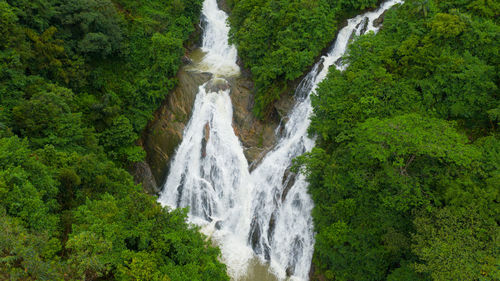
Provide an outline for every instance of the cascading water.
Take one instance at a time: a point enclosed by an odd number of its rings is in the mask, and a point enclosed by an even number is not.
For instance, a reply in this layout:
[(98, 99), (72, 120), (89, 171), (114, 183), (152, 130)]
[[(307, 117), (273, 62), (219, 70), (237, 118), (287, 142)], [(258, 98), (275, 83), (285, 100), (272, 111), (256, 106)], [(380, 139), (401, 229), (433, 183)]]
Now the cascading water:
[(212, 73), (212, 79), (199, 87), (199, 91), (196, 97), (191, 118), (184, 131), (182, 141), (176, 152), (163, 190), (159, 199), (160, 203), (174, 208), (181, 207), (190, 207), (189, 221), (203, 227), (203, 231), (219, 244), (223, 255), (223, 260), (228, 266), (229, 274), (236, 278), (245, 273), (247, 263), (252, 257), (252, 250), (246, 243), (250, 222), (250, 197), (251, 185), (248, 164), (239, 141), (234, 132), (232, 125), (232, 105), (229, 95), (230, 89), (227, 81), (223, 77), (237, 76), (240, 70), (236, 63), (237, 55), (235, 47), (227, 44), (229, 28), (226, 23), (227, 15), (217, 7), (216, 0), (205, 0), (202, 8), (203, 34), (202, 50), (205, 54), (200, 63), (195, 66), (196, 70)]
[(303, 175), (290, 172), (290, 167), (294, 158), (311, 150), (314, 145), (314, 140), (308, 137), (307, 132), (312, 111), (310, 96), (316, 89), (318, 84), (327, 76), (329, 67), (335, 64), (338, 69), (342, 70), (346, 67), (339, 61), (346, 51), (349, 42), (353, 34), (358, 36), (366, 32), (379, 30), (372, 24), (382, 13), (400, 1), (395, 0), (386, 2), (375, 11), (365, 13), (349, 20), (347, 26), (341, 29), (334, 44), (328, 54), (323, 57), (304, 78), (296, 89), (295, 95), (297, 102), (288, 117), (284, 132), (274, 150), (268, 153), (257, 168), (251, 174), (255, 186), (252, 197), (252, 220), (249, 240), (255, 252), (264, 260), (270, 260), (271, 269), (280, 279), (290, 275), (299, 279), (308, 279), (309, 270), (314, 248), (313, 225), (311, 215), (313, 203), (307, 192), (307, 183)]
[(232, 106), (229, 94), (229, 86), (223, 78), (240, 74), (236, 62), (237, 54), (235, 48), (227, 43), (229, 29), (226, 23), (227, 15), (218, 9), (216, 0), (205, 0), (203, 7), (204, 32), (202, 50), (206, 53), (197, 70), (213, 73), (213, 79), (200, 87), (195, 102), (191, 119), (185, 128), (183, 139), (172, 162), (169, 174), (159, 201), (171, 207), (190, 207), (189, 220), (203, 227), (203, 231), (211, 236), (219, 245), (230, 275), (235, 279), (242, 277), (251, 258), (256, 255), (263, 261), (269, 262), (271, 271), (281, 280), (288, 276), (297, 280), (307, 280), (314, 247), (313, 225), (311, 215), (313, 203), (307, 192), (307, 182), (302, 174), (295, 174), (289, 170), (294, 158), (312, 149), (315, 141), (306, 135), (312, 110), (310, 95), (327, 75), (329, 67), (335, 64), (338, 69), (344, 68), (340, 60), (353, 34), (358, 35), (368, 31), (378, 31), (372, 22), (386, 10), (401, 1), (395, 0), (386, 2), (378, 9), (350, 19), (346, 27), (341, 30), (333, 47), (313, 68), (300, 83), (295, 94), (297, 102), (288, 117), (287, 122), (276, 146), (262, 161), (251, 174), (240, 143), (232, 128)]
[(234, 46), (228, 44), (228, 39), (229, 27), (227, 24), (227, 14), (218, 8), (216, 0), (205, 0), (202, 9), (203, 30), (202, 51), (206, 53), (203, 60), (197, 68), (202, 71), (206, 71), (216, 75), (229, 76), (233, 76), (238, 75), (240, 71), (239, 67), (236, 63), (237, 59), (237, 51)]

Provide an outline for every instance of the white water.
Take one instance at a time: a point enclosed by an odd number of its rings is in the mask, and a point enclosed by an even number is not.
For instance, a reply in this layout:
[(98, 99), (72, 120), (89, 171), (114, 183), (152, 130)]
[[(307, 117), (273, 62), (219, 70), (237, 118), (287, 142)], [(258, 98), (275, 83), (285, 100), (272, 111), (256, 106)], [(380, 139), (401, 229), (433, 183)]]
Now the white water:
[(228, 77), (238, 75), (240, 71), (239, 67), (236, 63), (237, 59), (237, 49), (232, 45), (228, 45), (228, 39), (229, 27), (227, 24), (227, 14), (218, 8), (216, 0), (205, 0), (203, 4), (202, 10), (203, 30), (202, 51), (206, 53), (202, 62), (197, 66), (200, 70), (209, 72), (214, 74)]
[[(366, 13), (349, 20), (347, 26), (341, 29), (334, 44), (328, 54), (323, 57), (304, 78), (296, 89), (295, 95), (297, 102), (291, 112), (283, 134), (274, 150), (267, 154), (259, 166), (250, 174), (255, 183), (255, 188), (253, 192), (252, 208), (253, 218), (251, 233), (265, 234), (260, 236), (259, 243), (254, 243), (253, 248), (262, 258), (270, 260), (271, 270), (281, 279), (285, 279), (288, 272), (298, 279), (308, 279), (309, 270), (314, 248), (314, 239), (311, 212), (314, 204), (307, 192), (307, 183), (303, 175), (295, 175), (288, 171), (294, 158), (312, 149), (315, 141), (307, 136), (307, 130), (309, 126), (312, 109), (310, 95), (314, 93), (319, 83), (327, 76), (329, 68), (345, 54), (351, 34), (359, 35), (363, 32), (378, 30), (373, 25), (373, 20), (377, 18), (386, 10), (400, 1), (388, 1), (375, 11)], [(338, 63), (337, 68), (341, 70), (346, 66)]]
[[(202, 231), (211, 236), (221, 248), (223, 262), (227, 263), (229, 274), (236, 280), (245, 275), (249, 261), (256, 255), (263, 262), (269, 262), (271, 271), (280, 279), (284, 279), (289, 275), (296, 280), (307, 280), (314, 248), (314, 237), (311, 213), (314, 204), (307, 192), (307, 183), (303, 175), (289, 172), (292, 160), (303, 153), (311, 150), (315, 141), (307, 136), (312, 110), (310, 96), (328, 73), (328, 69), (345, 53), (351, 34), (359, 35), (364, 31), (377, 31), (372, 21), (400, 0), (390, 0), (375, 11), (369, 12), (349, 20), (348, 25), (341, 30), (330, 52), (319, 61), (300, 83), (295, 94), (297, 102), (292, 111), (276, 146), (262, 161), (251, 174), (240, 143), (232, 128), (232, 106), (228, 89), (211, 92), (206, 84), (200, 86), (191, 118), (185, 129), (183, 139), (172, 162), (169, 174), (159, 201), (171, 207), (190, 207), (189, 220), (203, 227)], [(198, 70), (212, 72), (215, 77), (226, 77), (238, 75), (239, 69), (236, 63), (237, 54), (235, 47), (227, 44), (227, 15), (218, 9), (216, 0), (205, 0), (203, 7), (204, 31), (202, 50), (206, 53)], [(221, 78), (215, 78), (209, 84), (222, 84), (227, 83)], [(343, 69), (344, 65), (337, 63), (336, 68)]]

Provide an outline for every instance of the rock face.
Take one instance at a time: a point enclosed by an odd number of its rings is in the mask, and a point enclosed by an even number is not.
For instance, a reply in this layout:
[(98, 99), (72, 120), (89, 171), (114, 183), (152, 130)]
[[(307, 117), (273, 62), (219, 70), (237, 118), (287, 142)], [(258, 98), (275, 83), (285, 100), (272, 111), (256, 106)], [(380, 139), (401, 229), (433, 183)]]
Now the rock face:
[[(182, 140), (183, 130), (189, 120), (199, 86), (210, 80), (211, 74), (187, 70), (190, 66), (185, 66), (179, 72), (177, 76), (179, 83), (176, 89), (169, 94), (160, 108), (155, 112), (154, 117), (145, 130), (139, 143), (143, 146), (147, 154), (146, 161), (134, 165), (133, 173), (137, 183), (142, 183), (146, 192), (156, 195), (160, 192), (168, 171), (171, 158), (175, 154), (175, 150)], [(240, 139), (249, 164), (256, 163), (273, 147), (276, 141), (276, 136), (275, 132), (279, 125), (281, 119), (284, 118), (294, 103), (293, 97), (285, 94), (275, 105), (275, 115), (269, 120), (262, 121), (256, 118), (252, 112), (253, 102), (253, 84), (248, 71), (243, 70), (241, 77), (229, 78), (227, 82), (221, 79), (210, 81), (207, 88), (216, 91), (230, 89), (230, 95), (233, 105), (233, 125), (235, 133)], [(205, 127), (205, 131), (210, 129)]]
[[(165, 101), (159, 109), (155, 112), (153, 120), (149, 122), (148, 126), (143, 133), (141, 143), (147, 154), (146, 161), (150, 168), (152, 174), (157, 185), (161, 185), (164, 183), (170, 159), (174, 154), (175, 150), (182, 139), (182, 134), (185, 126), (189, 120), (191, 112), (198, 89), (198, 87), (209, 80), (211, 75), (206, 73), (192, 72), (181, 68), (177, 76), (179, 83), (175, 90), (168, 95)], [(161, 190), (161, 186), (154, 189), (156, 194)]]
[(141, 161), (143, 162), (134, 163), (133, 167), (132, 168), (134, 177), (134, 181), (138, 184), (142, 184), (144, 191), (149, 194), (153, 195), (159, 193), (160, 191), (159, 187), (152, 173), (149, 164), (145, 161)]
[[(283, 94), (282, 98), (274, 105), (274, 114), (267, 120), (258, 120), (252, 112), (254, 101), (254, 87), (250, 71), (245, 68), (239, 57), (237, 62), (241, 69), (241, 76), (234, 78), (229, 78), (227, 82), (222, 79), (215, 79), (210, 82), (211, 74), (188, 70), (203, 58), (203, 54), (200, 50), (201, 29), (198, 25), (196, 31), (190, 39), (186, 47), (188, 52), (182, 59), (184, 65), (177, 75), (179, 82), (177, 88), (168, 94), (164, 102), (154, 115), (153, 120), (149, 122), (140, 139), (139, 143), (147, 153), (146, 161), (137, 163), (132, 167), (131, 172), (134, 176), (136, 183), (142, 183), (146, 192), (157, 195), (161, 190), (168, 172), (170, 161), (182, 139), (184, 128), (190, 118), (193, 105), (199, 86), (208, 81), (207, 89), (215, 91), (230, 89), (230, 95), (233, 105), (233, 125), (235, 133), (240, 139), (247, 159), (250, 164), (258, 163), (268, 150), (272, 148), (276, 141), (276, 131), (282, 119), (286, 122), (287, 114), (294, 104), (293, 94)], [(217, 0), (219, 7), (227, 13), (230, 9), (225, 0)]]
[(271, 120), (263, 121), (256, 119), (252, 111), (254, 101), (253, 98), (253, 82), (247, 77), (244, 76), (231, 81), (231, 98), (233, 105), (233, 124), (236, 134), (239, 138), (243, 146), (245, 155), (249, 163), (250, 164), (259, 160), (274, 144), (276, 140), (276, 137), (274, 132), (278, 125), (279, 120)]
[(230, 12), (231, 12), (228, 4), (226, 0), (217, 0), (217, 2), (219, 9), (220, 9), (225, 12), (225, 13), (230, 14)]
[(378, 27), (383, 23), (387, 10), (385, 10), (377, 19), (373, 20), (373, 26)]
[(224, 79), (218, 78), (216, 78), (211, 80), (206, 84), (205, 89), (209, 92), (215, 92), (224, 91), (231, 88), (230, 84)]

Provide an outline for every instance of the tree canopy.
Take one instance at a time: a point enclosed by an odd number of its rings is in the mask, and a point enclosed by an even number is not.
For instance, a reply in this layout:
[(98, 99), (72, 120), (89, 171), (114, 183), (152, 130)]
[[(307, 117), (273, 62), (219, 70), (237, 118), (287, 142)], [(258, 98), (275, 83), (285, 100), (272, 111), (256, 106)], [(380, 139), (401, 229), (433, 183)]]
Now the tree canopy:
[(231, 39), (237, 46), (239, 55), (252, 73), (256, 88), (254, 112), (260, 117), (266, 117), (269, 113), (270, 107), (285, 91), (290, 90), (287, 83), (300, 77), (315, 61), (323, 49), (327, 48), (335, 36), (338, 27), (345, 18), (367, 8), (373, 8), (378, 2), (373, 0), (353, 1), (305, 0), (234, 0), (228, 1), (232, 8), (229, 20), (231, 24)]
[(0, 228), (0, 280), (228, 280), (225, 265), (219, 262), (220, 251), (206, 242), (206, 238), (186, 222), (186, 210), (169, 210), (160, 206), (155, 197), (145, 194), (125, 169), (133, 162), (142, 161), (145, 153), (135, 142), (156, 108), (176, 83), (175, 77), (184, 49), (183, 45), (193, 31), (201, 8), (201, 0), (179, 2), (151, 1), (140, 3), (136, 1), (81, 0), (0, 0)]
[(350, 46), (344, 59), (349, 65), (343, 73), (332, 68), (326, 80), (321, 83), (312, 99), (314, 110), (310, 132), (318, 136), (316, 149), (300, 159), (310, 183), (310, 191), (315, 203), (313, 215), (317, 235), (313, 262), (319, 275), (329, 280), (497, 280), (500, 276), (498, 265), (499, 182), (500, 144), (498, 133), (499, 83), (499, 46), (498, 4), (488, 1), (424, 1), (410, 0), (386, 12), (383, 27), (378, 34), (366, 34), (356, 39)]

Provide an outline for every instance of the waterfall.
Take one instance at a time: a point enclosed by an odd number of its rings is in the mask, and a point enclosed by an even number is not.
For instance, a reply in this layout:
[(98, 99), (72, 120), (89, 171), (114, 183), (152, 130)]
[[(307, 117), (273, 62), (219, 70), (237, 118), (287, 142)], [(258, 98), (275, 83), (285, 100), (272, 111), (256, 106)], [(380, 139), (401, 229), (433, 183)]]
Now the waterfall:
[(199, 70), (209, 72), (216, 75), (229, 76), (233, 76), (238, 75), (240, 70), (238, 65), (236, 64), (237, 58), (237, 51), (235, 47), (228, 44), (228, 39), (229, 27), (227, 24), (227, 14), (218, 8), (216, 0), (205, 0), (202, 9), (203, 32), (202, 45), (201, 50), (206, 53), (204, 59), (198, 67)]
[(311, 214), (313, 203), (307, 191), (307, 183), (303, 175), (293, 173), (290, 169), (294, 158), (312, 149), (316, 141), (307, 135), (312, 109), (310, 97), (318, 85), (327, 75), (329, 67), (334, 65), (341, 70), (346, 67), (341, 60), (353, 35), (360, 35), (368, 31), (378, 31), (373, 23), (382, 13), (401, 1), (393, 0), (385, 2), (377, 10), (368, 12), (348, 20), (347, 26), (341, 29), (333, 46), (301, 81), (295, 92), (296, 102), (274, 148), (251, 173), (240, 143), (232, 128), (232, 108), (229, 85), (223, 77), (237, 76), (240, 68), (236, 64), (237, 50), (227, 42), (229, 28), (226, 23), (227, 15), (217, 7), (216, 0), (205, 0), (202, 9), (204, 28), (202, 49), (205, 55), (197, 69), (214, 74), (212, 80), (200, 86), (194, 105), (192, 116), (183, 133), (183, 139), (172, 162), (159, 202), (172, 208), (189, 207), (189, 220), (202, 227), (202, 231), (210, 236), (221, 248), (223, 262), (227, 264), (229, 273), (235, 281), (244, 275), (249, 262), (255, 255), (263, 262), (269, 262), (270, 270), (281, 280), (288, 276), (296, 280), (307, 280), (314, 248), (314, 235)]
[(295, 91), (296, 104), (289, 114), (283, 133), (274, 149), (268, 153), (260, 164), (251, 174), (255, 186), (252, 197), (252, 221), (250, 233), (250, 242), (255, 252), (265, 260), (270, 260), (271, 269), (280, 279), (284, 279), (288, 274), (303, 280), (308, 279), (309, 270), (314, 248), (313, 225), (311, 215), (313, 203), (307, 192), (307, 183), (303, 175), (296, 175), (289, 170), (294, 158), (312, 149), (314, 145), (314, 139), (309, 138), (307, 134), (312, 110), (310, 95), (314, 93), (319, 83), (327, 76), (330, 66), (335, 65), (340, 71), (346, 67), (340, 62), (353, 35), (360, 35), (369, 31), (377, 32), (378, 28), (373, 25), (373, 21), (389, 8), (400, 2), (396, 0), (383, 3), (376, 11), (371, 11), (348, 20), (347, 26), (341, 29), (334, 44), (330, 50), (312, 69), (302, 80)]
[(226, 23), (227, 15), (219, 9), (215, 0), (205, 0), (202, 9), (203, 33), (202, 50), (205, 54), (201, 62), (194, 67), (199, 71), (212, 73), (212, 79), (199, 87), (191, 117), (183, 133), (183, 139), (175, 154), (163, 191), (160, 195), (159, 202), (173, 208), (190, 207), (188, 217), (189, 221), (202, 227), (202, 231), (216, 241), (221, 249), (223, 261), (227, 265), (229, 273), (234, 279), (245, 274), (247, 264), (253, 256), (252, 250), (246, 243), (250, 222), (250, 197), (252, 188), (248, 164), (241, 145), (232, 127), (232, 107), (229, 84), (223, 77), (237, 76), (240, 70), (236, 63), (237, 52), (234, 46), (228, 44), (228, 36), (229, 28)]

